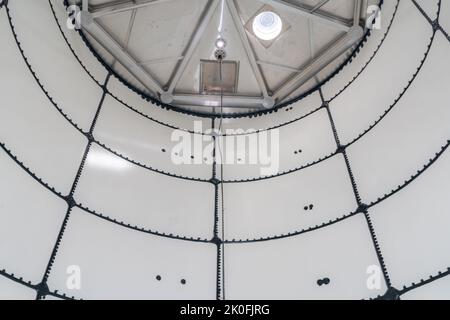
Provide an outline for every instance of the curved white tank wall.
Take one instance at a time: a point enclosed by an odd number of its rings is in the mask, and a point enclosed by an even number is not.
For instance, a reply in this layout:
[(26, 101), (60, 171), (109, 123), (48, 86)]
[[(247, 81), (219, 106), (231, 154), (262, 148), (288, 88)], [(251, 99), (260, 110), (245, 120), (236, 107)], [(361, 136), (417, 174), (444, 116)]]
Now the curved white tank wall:
[[(254, 117), (225, 118), (222, 122), (223, 129), (251, 129), (261, 132), (278, 132), (280, 136), (280, 173), (262, 177), (258, 166), (225, 164), (222, 169), (210, 159), (198, 159), (199, 165), (175, 165), (170, 156), (175, 143), (170, 139), (174, 129), (181, 128), (194, 139), (213, 138), (206, 130), (220, 127), (220, 121), (165, 110), (144, 100), (109, 73), (87, 48), (77, 32), (65, 28), (66, 14), (61, 0), (40, 1), (13, 0), (0, 10), (0, 220), (0, 298), (33, 298), (242, 299), (293, 299), (450, 298), (450, 249), (450, 199), (450, 156), (447, 151), (450, 141), (450, 103), (447, 92), (450, 87), (450, 1), (426, 0), (383, 1), (382, 23), (348, 65), (313, 94), (278, 111)], [(67, 287), (68, 266), (80, 266), (82, 285), (78, 291)], [(380, 285), (377, 289), (367, 285), (373, 271), (380, 270)]]

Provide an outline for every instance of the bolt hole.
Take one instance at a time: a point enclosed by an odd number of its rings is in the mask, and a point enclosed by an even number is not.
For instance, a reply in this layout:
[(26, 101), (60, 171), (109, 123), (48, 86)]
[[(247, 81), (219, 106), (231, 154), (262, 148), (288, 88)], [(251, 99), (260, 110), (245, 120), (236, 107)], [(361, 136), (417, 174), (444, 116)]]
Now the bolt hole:
[(330, 283), (330, 279), (328, 278), (325, 278), (317, 280), (317, 284), (318, 286), (327, 285)]

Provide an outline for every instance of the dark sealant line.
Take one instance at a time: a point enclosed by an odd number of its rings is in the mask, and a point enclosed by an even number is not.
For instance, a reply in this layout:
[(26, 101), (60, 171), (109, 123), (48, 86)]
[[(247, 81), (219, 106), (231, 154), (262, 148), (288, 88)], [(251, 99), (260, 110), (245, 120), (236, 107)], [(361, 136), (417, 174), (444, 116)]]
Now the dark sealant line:
[[(436, 20), (432, 20), (422, 7), (414, 0), (411, 0), (413, 4), (416, 8), (424, 17), (430, 24), (433, 27), (437, 25), (438, 25), (438, 18)], [(440, 17), (439, 16), (440, 10), (441, 0), (439, 0), (438, 5), (438, 10), (437, 17)]]
[(222, 267), (223, 269), (222, 250), (223, 242), (219, 235), (219, 188), (221, 181), (217, 177), (217, 159), (216, 136), (214, 135), (215, 129), (215, 119), (212, 119), (212, 123), (211, 127), (212, 129), (213, 149), (212, 154), (213, 160), (212, 173), (212, 177), (210, 181), (214, 188), (214, 224), (213, 237), (211, 242), (216, 245), (217, 250), (216, 261), (216, 300), (219, 300), (223, 298)]
[(334, 120), (332, 116), (328, 102), (326, 102), (323, 96), (322, 90), (320, 88), (319, 93), (328, 116), (336, 144), (338, 152), (342, 153), (350, 180), (355, 199), (358, 206), (357, 212), (363, 214), (366, 220), (374, 246), (378, 260), (383, 272), (384, 279), (388, 288), (388, 292), (396, 289), (392, 289), (390, 278), (387, 271), (381, 251), (380, 247), (379, 247), (374, 228), (370, 219), (368, 212), (368, 206), (362, 202), (358, 189), (357, 185), (347, 154), (346, 150), (347, 146), (341, 144)]
[[(22, 277), (18, 277), (13, 273), (8, 273), (5, 269), (1, 269), (3, 270), (0, 270), (0, 276), (1, 276), (22, 286), (30, 289), (36, 291), (38, 290), (38, 285), (32, 284), (31, 281), (25, 281)], [(58, 291), (51, 291), (53, 292), (48, 292), (47, 296), (51, 296), (64, 300), (75, 300), (75, 298), (73, 297), (67, 297), (67, 295), (58, 293)]]
[(448, 32), (442, 27), (443, 26), (439, 24), (438, 27), (439, 29), (447, 39), (450, 43), (450, 36)]
[(435, 32), (438, 30), (441, 31), (448, 41), (450, 42), (450, 36), (440, 23), (441, 2), (441, 0), (438, 1), (438, 7), (437, 18), (433, 21), (428, 14), (425, 11), (416, 1), (417, 0), (411, 0), (415, 6), (418, 10), (430, 24)]
[(81, 176), (88, 156), (93, 142), (93, 133), (107, 93), (106, 88), (111, 75), (109, 72), (104, 83), (102, 96), (91, 124), (88, 134), (88, 141), (84, 151), (83, 156), (73, 183), (69, 194), (65, 197), (68, 207), (61, 227), (49, 260), (41, 283), (37, 287), (37, 294), (36, 299), (41, 299), (46, 296), (49, 292), (48, 284), (47, 284), (50, 273), (58, 251), (59, 246), (61, 242), (73, 208), (77, 206), (74, 196), (79, 180)]
[(433, 275), (431, 276), (427, 279), (426, 280), (422, 279), (417, 283), (413, 283), (409, 286), (404, 286), (402, 290), (400, 290), (400, 294), (402, 295), (408, 292), (433, 282), (440, 279), (444, 278), (450, 275), (450, 267), (444, 272), (440, 271), (437, 275)]

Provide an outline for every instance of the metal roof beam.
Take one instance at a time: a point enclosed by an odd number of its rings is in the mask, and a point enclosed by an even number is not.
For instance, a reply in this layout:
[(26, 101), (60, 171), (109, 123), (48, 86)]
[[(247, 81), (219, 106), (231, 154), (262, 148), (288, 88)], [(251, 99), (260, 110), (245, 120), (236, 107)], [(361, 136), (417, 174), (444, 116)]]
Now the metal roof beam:
[(322, 0), (310, 10), (310, 13), (314, 13), (315, 12), (325, 5), (325, 4), (329, 2), (331, 0)]
[(82, 10), (84, 11), (88, 11), (89, 7), (89, 0), (82, 0)]
[(302, 85), (312, 78), (335, 59), (357, 43), (363, 36), (364, 32), (360, 26), (354, 26), (344, 35), (340, 37), (325, 50), (305, 66), (303, 67), (301, 72), (291, 78), (286, 82), (275, 92), (274, 97), (278, 102), (282, 101), (296, 90)]
[(227, 0), (226, 3), (240, 37), (241, 41), (243, 45), (249, 62), (251, 67), (259, 86), (265, 100), (264, 104), (267, 108), (273, 106), (274, 102), (273, 98), (269, 96), (267, 87), (266, 82), (260, 69), (252, 46), (249, 40), (245, 29), (234, 0)]
[(160, 64), (170, 62), (174, 62), (182, 60), (185, 57), (181, 56), (174, 56), (172, 57), (168, 57), (153, 59), (142, 61), (138, 63), (141, 65), (149, 65)]
[[(173, 101), (175, 104), (191, 106), (211, 107), (212, 108), (216, 107), (220, 107), (221, 103), (220, 95), (208, 95), (186, 94), (176, 94), (173, 96), (174, 100)], [(223, 107), (228, 108), (242, 108), (257, 109), (261, 109), (266, 108), (263, 106), (264, 98), (262, 97), (241, 96), (233, 95), (223, 95)]]
[(315, 10), (315, 7), (311, 7), (307, 5), (298, 3), (296, 4), (281, 0), (259, 0), (262, 2), (270, 5), (274, 5), (284, 9), (290, 10), (301, 14), (305, 16), (321, 22), (335, 27), (343, 31), (347, 31), (351, 28), (352, 24), (344, 18), (338, 17), (318, 9)]
[(202, 14), (198, 24), (187, 46), (182, 54), (183, 58), (177, 65), (174, 70), (170, 78), (168, 88), (166, 92), (165, 91), (161, 97), (164, 103), (168, 103), (172, 102), (174, 90), (183, 74), (191, 59), (193, 54), (199, 43), (217, 8), (220, 1), (218, 0), (209, 0)]
[(93, 20), (89, 23), (82, 24), (82, 29), (92, 37), (105, 49), (114, 57), (138, 80), (152, 93), (155, 94), (163, 92), (161, 85), (134, 59), (129, 53), (124, 50), (117, 40), (115, 40), (106, 30)]
[(362, 4), (362, 0), (355, 0), (354, 11), (353, 25), (355, 26), (360, 24), (361, 16)]
[(89, 11), (92, 15), (93, 18), (97, 18), (102, 17), (108, 15), (119, 13), (141, 8), (151, 5), (163, 3), (168, 2), (174, 0), (143, 0), (139, 1), (135, 0), (136, 1), (128, 0), (120, 0), (118, 1), (114, 1), (99, 5), (89, 7)]
[(264, 66), (290, 72), (297, 73), (301, 71), (297, 69), (296, 68), (280, 64), (267, 61), (258, 60), (256, 61), (258, 65)]

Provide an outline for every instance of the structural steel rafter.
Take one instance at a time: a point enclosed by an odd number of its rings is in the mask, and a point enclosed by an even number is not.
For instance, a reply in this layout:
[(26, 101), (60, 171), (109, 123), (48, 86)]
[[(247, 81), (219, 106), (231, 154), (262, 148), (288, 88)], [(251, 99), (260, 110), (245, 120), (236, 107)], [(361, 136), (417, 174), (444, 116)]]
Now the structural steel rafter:
[[(355, 0), (355, 7), (352, 22), (325, 12), (320, 9), (331, 0), (321, 0), (314, 6), (301, 5), (282, 0), (259, 0), (262, 2), (284, 10), (288, 10), (308, 18), (310, 22), (325, 23), (345, 32), (317, 56), (311, 57), (310, 61), (299, 69), (288, 66), (278, 66), (285, 70), (291, 69), (294, 75), (286, 81), (272, 94), (267, 86), (267, 82), (260, 67), (264, 62), (260, 61), (256, 55), (245, 29), (237, 4), (235, 0), (224, 0), (238, 32), (250, 65), (261, 92), (261, 96), (250, 96), (229, 95), (224, 100), (226, 106), (252, 109), (269, 108), (275, 104), (283, 101), (340, 55), (354, 46), (363, 35), (363, 29), (359, 26), (363, 0)], [(176, 88), (186, 69), (205, 31), (218, 8), (221, 0), (209, 0), (187, 45), (182, 53), (166, 87), (159, 83), (144, 66), (148, 66), (145, 62), (139, 61), (128, 52), (126, 44), (122, 45), (98, 23), (95, 19), (109, 15), (133, 10), (134, 14), (138, 9), (153, 5), (169, 2), (177, 0), (117, 0), (99, 5), (90, 5), (87, 0), (81, 0), (83, 11), (88, 18), (83, 20), (90, 23), (83, 23), (83, 29), (111, 54), (148, 90), (151, 95), (158, 97), (165, 103), (173, 103), (190, 106), (215, 106), (217, 98), (213, 96), (194, 94), (183, 94), (176, 92)], [(276, 68), (277, 64), (270, 65)]]

